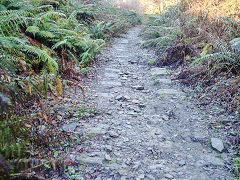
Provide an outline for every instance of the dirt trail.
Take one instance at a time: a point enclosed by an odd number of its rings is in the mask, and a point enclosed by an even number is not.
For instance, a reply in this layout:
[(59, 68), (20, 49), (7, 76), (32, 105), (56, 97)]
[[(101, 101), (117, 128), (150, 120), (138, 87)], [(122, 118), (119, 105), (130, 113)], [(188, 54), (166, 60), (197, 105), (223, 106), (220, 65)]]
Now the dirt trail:
[(103, 65), (97, 69), (97, 76), (91, 84), (88, 91), (89, 97), (89, 104), (96, 107), (98, 113), (95, 117), (87, 116), (87, 121), (75, 122), (71, 122), (63, 127), (66, 131), (72, 130), (81, 137), (88, 137), (87, 141), (76, 146), (75, 151), (67, 158), (78, 163), (69, 168), (68, 175), (63, 177), (79, 179), (115, 180), (134, 179), (165, 180), (163, 179), (192, 180), (214, 180), (233, 179), (231, 174), (225, 166), (226, 154), (217, 152), (210, 147), (206, 120), (207, 114), (194, 106), (187, 94), (180, 90), (179, 86), (170, 80), (169, 70), (162, 68), (150, 68), (147, 64), (148, 61), (155, 58), (154, 54), (140, 47), (141, 38), (139, 37), (140, 27), (134, 27), (122, 38), (116, 39), (111, 47), (105, 49), (102, 54)]

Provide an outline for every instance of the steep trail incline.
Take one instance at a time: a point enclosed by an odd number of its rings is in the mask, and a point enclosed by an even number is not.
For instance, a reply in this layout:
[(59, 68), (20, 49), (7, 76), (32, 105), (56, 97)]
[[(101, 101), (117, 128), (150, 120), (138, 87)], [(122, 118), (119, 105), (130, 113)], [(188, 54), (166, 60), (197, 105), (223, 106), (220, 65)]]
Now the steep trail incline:
[(148, 61), (155, 58), (153, 53), (141, 48), (140, 46), (141, 38), (139, 37), (140, 27), (134, 27), (122, 38), (116, 39), (111, 47), (106, 48), (103, 52), (101, 58), (103, 62), (101, 66), (96, 70), (97, 76), (90, 84), (88, 91), (89, 95), (89, 104), (96, 107), (98, 114), (87, 121), (82, 121), (75, 126), (72, 130), (77, 134), (91, 138), (75, 147), (76, 151), (72, 152), (68, 158), (78, 163), (74, 167), (74, 174), (85, 179), (112, 180), (137, 179), (162, 180), (166, 179), (191, 180), (215, 180), (232, 179), (232, 174), (226, 169), (225, 162), (228, 156), (224, 153), (218, 153), (210, 147), (206, 119), (209, 115), (194, 106), (187, 94), (180, 90), (179, 86), (170, 80), (170, 76), (168, 70), (163, 68), (150, 68), (147, 64)]

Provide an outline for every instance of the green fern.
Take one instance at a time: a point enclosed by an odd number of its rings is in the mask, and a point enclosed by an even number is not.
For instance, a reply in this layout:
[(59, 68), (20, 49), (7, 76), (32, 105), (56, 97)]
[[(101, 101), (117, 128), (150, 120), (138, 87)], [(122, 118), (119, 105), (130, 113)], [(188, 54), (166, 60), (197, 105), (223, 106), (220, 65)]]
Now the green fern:
[[(54, 73), (55, 74), (58, 70), (58, 64), (53, 58), (49, 56), (46, 50), (42, 50), (37, 47), (32, 46), (28, 45), (26, 45), (25, 44), (24, 49), (18, 49), (21, 51), (25, 52), (29, 54), (37, 55), (37, 56), (40, 60), (46, 64), (50, 71), (50, 73)], [(19, 45), (18, 48), (20, 48)]]
[(221, 67), (236, 68), (236, 69), (240, 67), (240, 50), (239, 52), (240, 46), (240, 38), (237, 38), (230, 41), (230, 47), (227, 46), (227, 43), (218, 40), (214, 40), (215, 44), (220, 51), (216, 53), (204, 55), (202, 57), (198, 58), (192, 62), (191, 66), (194, 66), (201, 65), (208, 61), (209, 60), (213, 60), (215, 65), (212, 67), (211, 71), (215, 71), (214, 72), (221, 66)]
[(168, 36), (159, 37), (154, 39), (150, 39), (142, 43), (144, 44), (141, 44), (145, 47), (150, 47), (154, 48), (153, 47), (159, 50), (162, 49), (162, 50), (166, 50), (170, 44), (174, 41), (176, 37), (172, 35), (168, 35)]
[(20, 31), (20, 25), (28, 26), (27, 25), (28, 23), (27, 16), (30, 16), (31, 14), (30, 12), (22, 10), (9, 10), (5, 11), (0, 11), (0, 30), (1, 34), (8, 34), (14, 31)]
[(3, 52), (0, 48), (0, 69), (1, 69), (8, 73), (16, 74), (16, 70), (17, 70), (16, 66), (17, 62), (17, 58), (16, 60), (15, 58), (11, 56), (6, 54), (7, 53), (3, 53)]
[(236, 38), (231, 41), (230, 42), (231, 47), (235, 52), (236, 50), (236, 54), (237, 52), (240, 56), (240, 38)]
[(40, 30), (40, 28), (36, 26), (29, 26), (26, 30), (26, 32), (32, 33), (35, 37), (35, 34), (39, 32)]
[(50, 12), (43, 13), (39, 15), (41, 20), (55, 19), (60, 18), (66, 18), (66, 15), (64, 13), (53, 11), (48, 11)]
[(40, 31), (36, 33), (36, 35), (41, 37), (45, 39), (51, 39), (55, 37), (55, 36), (52, 32), (46, 31)]
[(26, 148), (26, 146), (29, 142), (26, 140), (19, 141), (19, 139), (17, 138), (24, 137), (26, 138), (29, 134), (28, 130), (22, 126), (23, 124), (23, 122), (21, 118), (17, 117), (13, 117), (5, 121), (0, 121), (0, 155), (8, 159), (15, 159), (19, 158), (24, 157), (25, 153), (26, 153), (24, 149)]
[(7, 9), (4, 5), (0, 4), (0, 11), (6, 11)]
[(68, 40), (66, 39), (63, 40), (58, 42), (52, 47), (53, 50), (63, 46), (64, 44), (65, 46), (68, 42)]
[(33, 55), (37, 56), (40, 60), (46, 64), (50, 71), (50, 73), (56, 73), (58, 70), (58, 65), (56, 61), (51, 57), (48, 54), (46, 50), (41, 50), (40, 48), (33, 46), (27, 44), (27, 40), (25, 40), (15, 37), (1, 37), (0, 35), (0, 43), (2, 43), (3, 47), (11, 48), (15, 48), (22, 52), (26, 53), (27, 56), (32, 55)]

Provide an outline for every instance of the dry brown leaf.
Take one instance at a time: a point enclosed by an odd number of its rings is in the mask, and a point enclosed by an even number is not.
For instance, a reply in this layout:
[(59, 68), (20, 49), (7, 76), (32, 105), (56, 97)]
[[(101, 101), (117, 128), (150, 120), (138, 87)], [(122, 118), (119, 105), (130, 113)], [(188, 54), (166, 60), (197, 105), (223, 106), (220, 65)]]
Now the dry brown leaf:
[(56, 171), (56, 161), (52, 158), (51, 157), (51, 162), (50, 163), (54, 171)]
[(29, 82), (30, 81), (25, 81), (27, 82), (29, 94), (32, 95), (31, 86)]
[(33, 127), (29, 124), (25, 123), (25, 125), (27, 128), (31, 128)]
[(18, 58), (18, 59), (23, 70), (25, 73), (27, 70), (26, 63), (22, 58)]

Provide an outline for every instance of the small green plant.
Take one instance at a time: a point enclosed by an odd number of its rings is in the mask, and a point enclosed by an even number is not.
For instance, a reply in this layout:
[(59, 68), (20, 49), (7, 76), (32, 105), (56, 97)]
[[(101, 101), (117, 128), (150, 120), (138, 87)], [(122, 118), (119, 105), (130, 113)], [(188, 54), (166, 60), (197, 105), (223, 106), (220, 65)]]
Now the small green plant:
[(153, 59), (147, 62), (149, 63), (146, 63), (150, 66), (154, 65), (156, 62), (156, 61), (157, 60)]
[(229, 70), (233, 70), (237, 71), (237, 70), (240, 66), (240, 38), (236, 38), (231, 41), (230, 42), (230, 47), (228, 46), (226, 42), (219, 40), (216, 39), (214, 42), (216, 47), (221, 52), (212, 53), (208, 54), (210, 45), (209, 46), (207, 45), (205, 46), (201, 55), (202, 55), (202, 57), (195, 59), (192, 63), (192, 65), (201, 65), (205, 63), (210, 60), (213, 61), (214, 66), (210, 68), (210, 73), (213, 74), (218, 70), (225, 68)]
[(30, 143), (27, 139), (28, 139), (29, 131), (23, 124), (23, 119), (18, 117), (12, 117), (7, 120), (9, 121), (0, 121), (0, 156), (2, 156), (6, 158), (7, 159), (16, 159), (24, 157), (26, 152), (26, 147), (31, 144)]
[(234, 164), (234, 172), (238, 180), (240, 179), (240, 158), (238, 157), (239, 158), (235, 158), (233, 162)]

